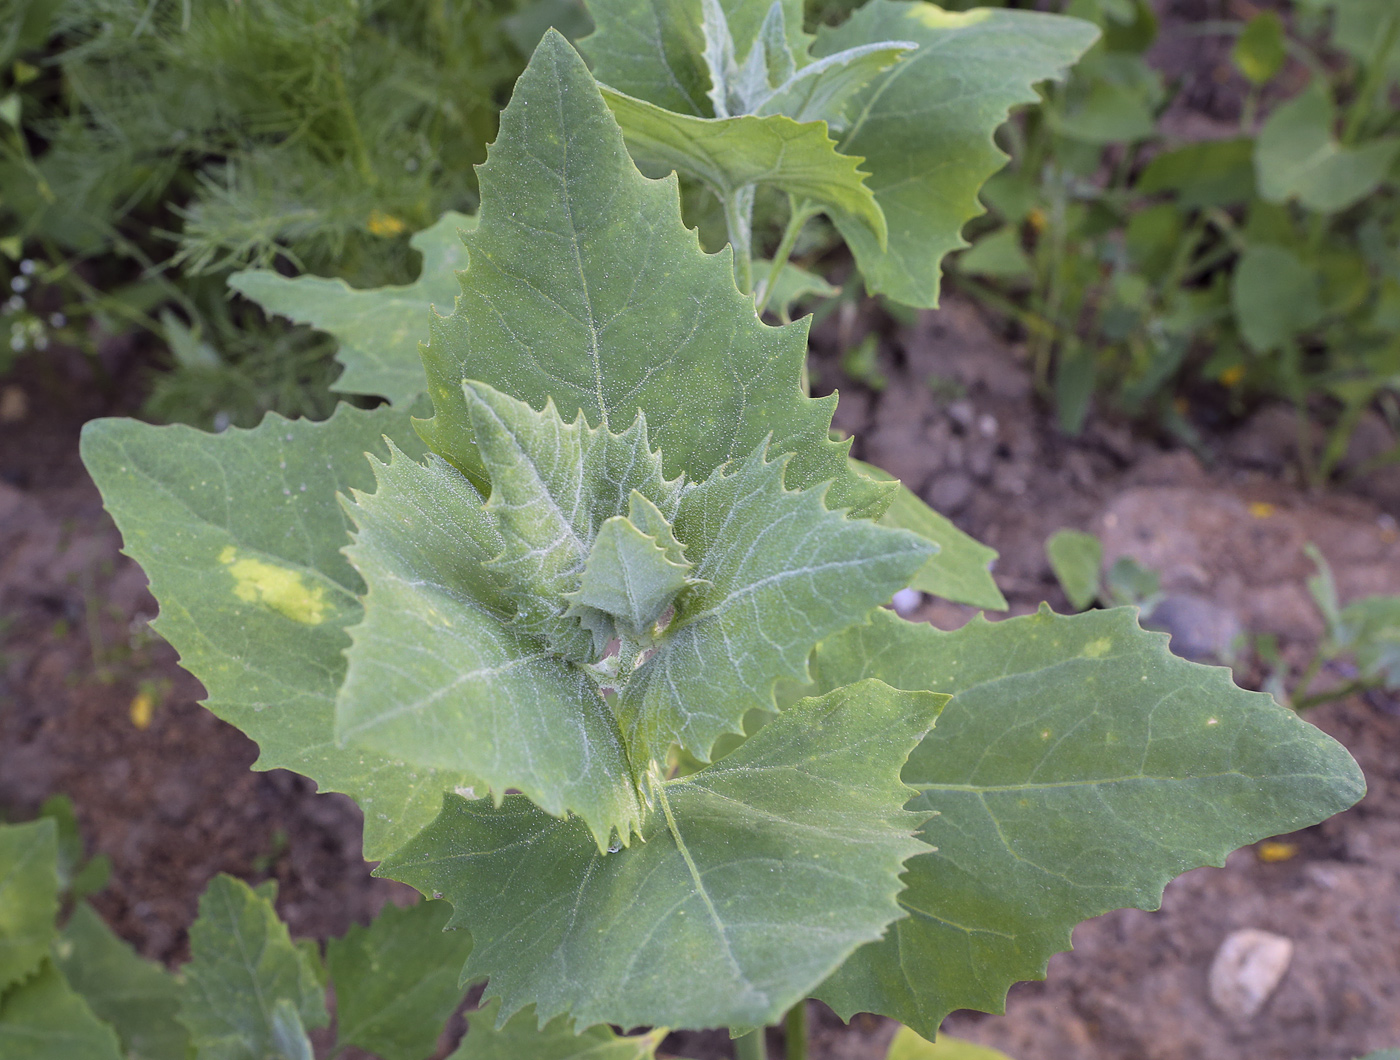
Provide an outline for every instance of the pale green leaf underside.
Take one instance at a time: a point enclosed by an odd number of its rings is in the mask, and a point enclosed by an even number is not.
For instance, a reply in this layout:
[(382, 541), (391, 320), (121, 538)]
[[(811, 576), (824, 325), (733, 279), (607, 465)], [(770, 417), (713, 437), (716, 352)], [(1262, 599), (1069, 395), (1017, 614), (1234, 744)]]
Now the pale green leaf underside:
[(454, 907), (453, 924), (470, 930), (475, 941), (462, 981), (489, 975), (488, 995), (503, 998), (499, 1020), (533, 1003), (542, 1022), (567, 1013), (578, 1025), (669, 1026), (759, 1025), (774, 1020), (821, 981), (861, 942), (876, 937), (896, 915), (899, 866), (921, 848), (909, 835), (918, 818), (899, 809), (911, 793), (898, 782), (899, 767), (938, 713), (943, 698), (925, 693), (898, 693), (877, 682), (867, 682), (791, 706), (732, 754), (698, 773), (663, 784), (668, 812), (649, 816), (641, 843), (603, 855), (579, 821), (549, 818), (524, 798), (509, 796), (500, 808), (447, 796), (441, 817), (378, 871), (429, 892), (442, 892)]
[[(779, 272), (768, 301), (768, 309), (785, 322), (791, 319), (793, 308), (800, 302), (810, 297), (832, 298), (839, 294), (841, 289), (827, 281), (824, 277), (787, 261)], [(755, 275), (765, 279), (771, 270), (772, 262), (760, 259), (755, 261)]]
[(191, 960), (184, 966), (179, 1019), (190, 1032), (199, 1060), (260, 1060), (268, 1056), (286, 1056), (289, 1031), (329, 1024), (323, 988), (306, 954), (291, 942), (286, 926), (276, 915), (270, 894), (256, 893), (241, 881), (221, 874), (210, 883), (199, 903), (199, 916), (190, 929)]
[(110, 1027), (98, 1020), (82, 997), (72, 990), (51, 962), (45, 960), (35, 975), (6, 993), (0, 1001), (0, 1055), (7, 1060), (125, 1060), (116, 1035)]
[(395, 452), (390, 464), (377, 466), (378, 490), (372, 495), (357, 494), (352, 513), (358, 532), (347, 553), (367, 582), (364, 621), (353, 629), (348, 672), (337, 706), (337, 731), (343, 738), (423, 765), (472, 774), (497, 796), (512, 788), (525, 792), (550, 814), (572, 811), (588, 821), (598, 844), (606, 848), (613, 827), (626, 839), (641, 819), (641, 806), (615, 719), (588, 676), (509, 624), (511, 605), (484, 565), (494, 553), (478, 541), (487, 525), (482, 499), (461, 473), (434, 456), (424, 465)]
[(575, 1035), (567, 1017), (556, 1017), (541, 1028), (532, 1008), (523, 1009), (498, 1029), (494, 1026), (499, 1002), (494, 1001), (467, 1015), (469, 1029), (457, 1051), (448, 1060), (598, 1060), (654, 1060), (656, 1049), (667, 1033), (664, 1029), (637, 1036), (620, 1036), (604, 1025), (595, 1026)]
[(799, 122), (825, 121), (834, 132), (843, 129), (847, 120), (848, 104), (855, 93), (878, 74), (894, 65), (904, 54), (917, 48), (917, 44), (906, 40), (865, 44), (823, 57), (799, 70), (761, 103), (755, 112), (762, 115), (783, 114)]
[(865, 44), (898, 40), (916, 42), (920, 49), (874, 79), (855, 96), (849, 108), (851, 126), (839, 142), (841, 152), (863, 157), (868, 183), (885, 215), (889, 236), (883, 249), (858, 218), (836, 217), (837, 226), (852, 249), (869, 289), (910, 305), (932, 307), (937, 303), (941, 258), (964, 243), (959, 234), (964, 223), (982, 212), (977, 189), (1006, 161), (991, 137), (1013, 106), (1037, 101), (1034, 83), (1059, 76), (1093, 43), (1098, 31), (1087, 22), (1032, 12), (983, 9), (962, 13), (947, 12), (917, 0), (871, 0), (840, 27), (821, 29), (813, 50), (818, 57)]
[[(999, 554), (959, 529), (947, 518), (932, 509), (902, 484), (888, 510), (878, 520), (879, 525), (909, 531), (937, 545), (939, 550), (929, 558), (910, 583), (910, 587), (951, 601), (994, 610), (1006, 610), (1008, 605), (989, 571)], [(875, 466), (856, 461), (857, 470), (880, 481), (896, 481), (893, 476)]]
[(788, 484), (803, 487), (834, 479), (829, 501), (872, 516), (884, 510), (890, 492), (848, 469), (845, 444), (828, 439), (832, 401), (805, 398), (799, 386), (806, 345), (806, 324), (766, 327), (735, 285), (728, 252), (707, 257), (681, 219), (675, 180), (649, 181), (632, 164), (619, 129), (580, 57), (562, 37), (552, 32), (543, 39), (502, 117), (500, 134), (480, 172), (481, 204), (479, 229), (466, 235), (469, 263), (456, 313), (431, 321), (431, 343), (423, 354), (436, 416), (419, 427), (430, 446), (486, 489), (461, 383), (474, 378), (539, 408), (549, 396), (566, 417), (581, 408), (592, 423), (631, 424), (641, 408), (651, 428), (651, 442), (665, 455), (667, 472), (702, 480), (724, 462), (748, 454), (772, 433), (776, 451), (794, 453)]
[(154, 626), (180, 652), (182, 664), (205, 684), (210, 709), (260, 743), (259, 769), (286, 768), (309, 776), (323, 788), (353, 796), (365, 813), (365, 856), (376, 861), (434, 817), (443, 790), (475, 782), (459, 774), (439, 775), (334, 743), (334, 700), (345, 673), (346, 628), (359, 621), (362, 581), (339, 551), (350, 540), (336, 492), (373, 488), (374, 478), (365, 452), (386, 455), (385, 434), (416, 453), (422, 451), (404, 413), (382, 408), (368, 413), (342, 404), (328, 422), (289, 421), (271, 413), (258, 428), (209, 435), (183, 426), (155, 427), (129, 420), (98, 420), (85, 425), (82, 456), (123, 536), (125, 551), (143, 566), (162, 611)]
[(742, 716), (750, 709), (774, 710), (773, 685), (780, 678), (806, 679), (806, 661), (817, 641), (857, 622), (907, 584), (934, 549), (919, 537), (826, 509), (822, 489), (794, 492), (783, 487), (785, 456), (770, 462), (760, 448), (728, 475), (718, 472), (682, 496), (674, 524), (676, 536), (684, 544), (696, 583), (679, 602), (677, 613), (656, 653), (634, 674), (618, 696), (617, 713), (635, 762), (663, 761), (672, 742), (704, 761), (720, 734), (741, 731)]
[(407, 408), (427, 387), (419, 353), (419, 343), (427, 341), (430, 305), (449, 311), (460, 289), (454, 272), (465, 265), (466, 255), (460, 232), (475, 229), (476, 217), (449, 211), (431, 226), (413, 235), (409, 243), (423, 255), (420, 278), (412, 284), (365, 290), (352, 288), (342, 280), (311, 276), (287, 278), (271, 270), (247, 270), (231, 275), (228, 285), (267, 311), (330, 333), (339, 343), (337, 359), (345, 369), (332, 388), (339, 392), (378, 395)]
[(603, 86), (602, 95), (622, 129), (631, 155), (644, 165), (671, 168), (704, 181), (719, 195), (728, 198), (747, 185), (767, 185), (864, 222), (877, 244), (884, 245), (886, 231), (885, 221), (859, 167), (861, 159), (839, 153), (824, 124), (812, 121), (800, 123), (781, 114), (704, 118), (679, 114)]
[(188, 1060), (189, 1035), (176, 1019), (179, 1002), (179, 987), (175, 979), (162, 967), (137, 955), (129, 945), (116, 936), (89, 904), (81, 902), (73, 912), (55, 949), (55, 961), (73, 989), (85, 1000), (97, 1017), (113, 1027), (129, 1060)]
[(466, 932), (444, 931), (452, 910), (444, 902), (422, 902), (406, 909), (387, 903), (368, 927), (353, 924), (345, 936), (327, 942), (327, 962), (336, 999), (337, 1044), (353, 1045), (386, 1060), (420, 1060), (431, 1055), (445, 1023), (463, 996), (457, 977), (472, 943)]
[(1345, 209), (1377, 190), (1400, 151), (1400, 138), (1390, 137), (1355, 146), (1343, 146), (1333, 133), (1336, 114), (1325, 87), (1320, 82), (1273, 111), (1256, 140), (1254, 159), (1260, 197), (1279, 204), (1293, 198), (1306, 208), (1328, 213)]
[(899, 686), (954, 693), (936, 729), (911, 756), (903, 780), (922, 793), (909, 807), (936, 814), (920, 833), (937, 850), (910, 861), (900, 902), (912, 915), (894, 925), (883, 941), (860, 949), (817, 994), (845, 1017), (857, 1011), (883, 1012), (931, 1036), (946, 1013), (959, 1007), (1000, 1011), (1007, 988), (1017, 980), (1041, 977), (1051, 954), (1068, 948), (1074, 924), (1118, 907), (1157, 908), (1166, 882), (1188, 868), (1221, 864), (1229, 850), (1315, 823), (1353, 804), (1365, 790), (1360, 770), (1341, 746), (1264, 695), (1234, 686), (1228, 670), (1189, 663), (1169, 654), (1166, 637), (1138, 629), (1132, 608), (1064, 617), (1049, 612), (993, 623), (980, 619), (950, 634), (879, 611), (870, 624), (827, 641), (815, 655), (816, 690), (872, 676)]
[(55, 933), (54, 922), (58, 912), (57, 835), (54, 821), (45, 818), (20, 825), (0, 825), (0, 992), (32, 973), (44, 959)]

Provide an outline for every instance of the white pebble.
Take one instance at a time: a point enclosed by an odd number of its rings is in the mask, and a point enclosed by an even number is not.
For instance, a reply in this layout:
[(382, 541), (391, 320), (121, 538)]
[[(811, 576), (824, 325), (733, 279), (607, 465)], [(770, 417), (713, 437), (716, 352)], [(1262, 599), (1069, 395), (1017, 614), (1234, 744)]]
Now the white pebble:
[(1249, 1020), (1259, 1011), (1286, 974), (1293, 952), (1293, 942), (1288, 938), (1258, 929), (1242, 929), (1228, 934), (1217, 952), (1209, 972), (1208, 983), (1211, 1000), (1223, 1014), (1241, 1020)]

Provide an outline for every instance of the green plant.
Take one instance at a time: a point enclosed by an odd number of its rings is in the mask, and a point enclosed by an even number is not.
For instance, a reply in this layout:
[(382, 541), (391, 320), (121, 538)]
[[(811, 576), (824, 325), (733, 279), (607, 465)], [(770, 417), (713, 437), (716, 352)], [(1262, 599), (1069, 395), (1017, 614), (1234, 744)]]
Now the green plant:
[[(1040, 974), (1075, 922), (1120, 904), (1155, 906), (1168, 877), (1255, 839), (1319, 820), (1359, 798), (1362, 778), (1344, 749), (1266, 697), (1232, 687), (1225, 672), (1178, 661), (1124, 609), (1067, 617), (1042, 613), (948, 633), (907, 623), (878, 606), (911, 582), (960, 600), (994, 597), (985, 550), (828, 436), (834, 398), (811, 400), (802, 388), (806, 322), (769, 328), (736, 285), (729, 255), (706, 255), (682, 222), (675, 178), (651, 181), (636, 171), (605, 97), (573, 47), (549, 33), (518, 83), (480, 180), (482, 202), (452, 315), (431, 315), (421, 385), (377, 410), (342, 407), (321, 424), (279, 418), (216, 435), (109, 419), (85, 427), (82, 455), (163, 608), (157, 626), (209, 690), (209, 707), (261, 743), (260, 766), (294, 768), (365, 808), (365, 851), (384, 874), (446, 899), (473, 942), (461, 982), (487, 977), (497, 1024), (529, 1037), (529, 1006), (550, 1035), (597, 1026), (731, 1027), (745, 1056), (762, 1055), (760, 1028), (792, 1011), (790, 1052), (803, 1050), (800, 1001), (816, 995), (841, 1012), (886, 1012), (930, 1036), (950, 1008), (998, 1008), (1011, 981)], [(410, 302), (444, 281), (424, 274), (416, 291), (357, 292), (309, 278), (281, 283), (289, 314), (375, 306), (411, 322)], [(413, 324), (377, 352), (388, 362), (419, 334)], [(407, 408), (425, 388), (433, 413), (413, 426)], [(350, 337), (339, 355), (370, 370)]]
[[(1357, 420), (1372, 407), (1399, 424), (1394, 398), (1400, 376), (1400, 340), (1396, 340), (1400, 269), (1394, 250), (1400, 225), (1393, 175), (1400, 130), (1389, 94), (1397, 83), (1400, 19), (1392, 4), (1299, 3), (1292, 37), (1274, 12), (1261, 13), (1247, 24), (1206, 23), (1197, 32), (1237, 35), (1232, 58), (1249, 85), (1237, 138), (1166, 145), (1156, 123), (1170, 93), (1143, 57), (1157, 30), (1147, 4), (1075, 0), (1066, 10), (1101, 24), (1105, 34), (1063, 88), (1047, 87), (1043, 107), (1009, 137), (1014, 164), (991, 181), (983, 194), (994, 215), (957, 266), (966, 288), (1018, 319), (1029, 333), (1040, 383), (1054, 397), (1063, 429), (1078, 433), (1097, 391), (1131, 416), (1151, 416), (1194, 443), (1196, 434), (1177, 399), (1183, 387), (1220, 386), (1237, 412), (1249, 394), (1278, 395), (1294, 403), (1300, 414), (1300, 458), (1311, 481), (1323, 481), (1337, 469)], [(1258, 122), (1259, 91), (1282, 76), (1288, 55), (1311, 72), (1306, 88)], [(1301, 41), (1325, 30), (1335, 63), (1326, 63)], [(1330, 430), (1320, 447), (1311, 442), (1305, 425), (1320, 419)]]
[(1062, 528), (1046, 541), (1046, 551), (1052, 570), (1071, 605), (1080, 611), (1090, 608), (1096, 601), (1106, 606), (1137, 606), (1146, 617), (1161, 599), (1160, 575), (1127, 556), (1118, 557), (1106, 575), (1102, 576), (1102, 545), (1096, 535)]

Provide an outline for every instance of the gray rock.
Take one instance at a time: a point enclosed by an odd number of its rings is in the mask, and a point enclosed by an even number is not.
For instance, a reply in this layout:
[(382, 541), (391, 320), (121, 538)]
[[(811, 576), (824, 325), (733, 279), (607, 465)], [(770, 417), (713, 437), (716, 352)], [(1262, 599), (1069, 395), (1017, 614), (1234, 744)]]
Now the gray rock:
[(1209, 971), (1208, 982), (1210, 998), (1221, 1013), (1235, 1020), (1246, 1021), (1255, 1016), (1284, 977), (1293, 955), (1293, 942), (1286, 937), (1255, 929), (1241, 929), (1233, 932), (1226, 937), (1216, 954)]
[(1215, 660), (1224, 661), (1231, 657), (1244, 628), (1234, 611), (1214, 602), (1195, 595), (1182, 593), (1165, 596), (1144, 619), (1143, 624), (1148, 628), (1168, 633), (1171, 637), (1171, 650), (1178, 656), (1195, 661)]
[(952, 515), (962, 510), (972, 498), (974, 490), (974, 484), (968, 476), (960, 472), (953, 472), (940, 475), (936, 478), (929, 492), (928, 499), (931, 506), (937, 511), (945, 515)]

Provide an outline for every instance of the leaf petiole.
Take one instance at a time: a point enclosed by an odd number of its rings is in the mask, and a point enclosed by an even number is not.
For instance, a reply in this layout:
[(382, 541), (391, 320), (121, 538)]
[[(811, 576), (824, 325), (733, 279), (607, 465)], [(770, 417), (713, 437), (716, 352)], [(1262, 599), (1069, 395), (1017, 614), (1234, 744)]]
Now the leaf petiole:
[(761, 316), (768, 306), (779, 276), (789, 260), (797, 239), (806, 222), (822, 210), (808, 200), (799, 201), (790, 196), (790, 216), (778, 247), (774, 253), (768, 273), (757, 293), (756, 311)]

